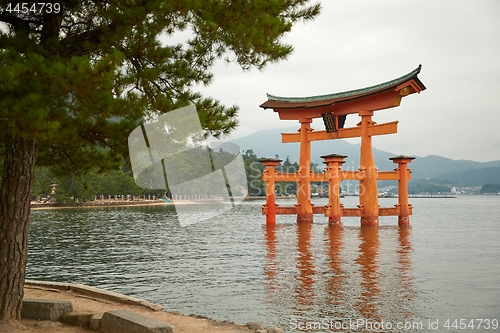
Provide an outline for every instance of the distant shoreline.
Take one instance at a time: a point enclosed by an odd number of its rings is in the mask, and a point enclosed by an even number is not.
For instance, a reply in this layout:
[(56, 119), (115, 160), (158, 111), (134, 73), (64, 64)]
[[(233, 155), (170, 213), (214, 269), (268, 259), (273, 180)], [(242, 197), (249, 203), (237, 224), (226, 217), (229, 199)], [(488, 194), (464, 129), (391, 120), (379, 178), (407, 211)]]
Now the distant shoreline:
[[(93, 201), (82, 204), (68, 205), (70, 204), (46, 203), (39, 203), (31, 204), (30, 207), (31, 210), (41, 210), (64, 209), (77, 209), (81, 208), (85, 209), (92, 208), (106, 208), (127, 207), (150, 206), (169, 205), (173, 205), (175, 202), (167, 202), (160, 200), (150, 200), (128, 201), (122, 201), (106, 200), (102, 201), (98, 200), (97, 201)], [(175, 204), (197, 204), (201, 203), (201, 201), (176, 201)]]
[[(149, 206), (172, 205), (200, 204), (214, 202), (221, 202), (216, 200), (175, 200), (168, 202), (161, 200), (146, 200), (142, 199), (136, 200), (111, 200), (97, 200), (86, 202), (82, 204), (72, 204), (74, 205), (59, 203), (46, 203), (32, 202), (30, 206), (30, 210), (42, 210), (65, 209), (74, 209), (103, 208), (130, 207)], [(260, 200), (265, 201), (265, 196), (259, 196), (253, 197), (249, 196), (244, 198), (244, 200)], [(292, 197), (278, 197), (277, 195), (276, 199), (287, 199)]]
[[(171, 205), (200, 204), (210, 202), (219, 202), (217, 201), (200, 201), (180, 200), (168, 202), (161, 200), (136, 200), (132, 201), (110, 200), (99, 200), (83, 203), (85, 204), (74, 204), (74, 205), (54, 203), (31, 203), (30, 208), (32, 210), (43, 210), (66, 209), (73, 209), (104, 208), (129, 207), (150, 206)], [(457, 198), (457, 196), (409, 196), (410, 199), (419, 198), (429, 198), (433, 199), (450, 198)], [(267, 197), (263, 196), (246, 196), (243, 201), (265, 201)], [(274, 200), (285, 199), (295, 199), (295, 196), (276, 196)], [(398, 198), (396, 197), (387, 197), (390, 198)]]

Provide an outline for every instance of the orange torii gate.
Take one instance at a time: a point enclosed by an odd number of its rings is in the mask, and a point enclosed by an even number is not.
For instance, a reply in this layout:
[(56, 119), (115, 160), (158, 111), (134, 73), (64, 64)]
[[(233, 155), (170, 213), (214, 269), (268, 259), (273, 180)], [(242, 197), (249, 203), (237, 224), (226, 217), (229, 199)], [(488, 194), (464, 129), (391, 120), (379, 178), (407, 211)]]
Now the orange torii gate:
[[(274, 159), (262, 159), (261, 161), (266, 168), (262, 177), (266, 182), (266, 204), (262, 207), (268, 223), (274, 223), (276, 214), (297, 214), (297, 222), (312, 222), (314, 213), (328, 215), (330, 224), (339, 224), (341, 216), (361, 216), (361, 225), (378, 225), (379, 216), (399, 216), (398, 221), (399, 225), (409, 224), (409, 216), (412, 212), (412, 207), (408, 203), (408, 194), (407, 183), (410, 178), (410, 171), (406, 166), (413, 158), (405, 156), (391, 158), (399, 167), (393, 171), (379, 172), (375, 167), (372, 150), (372, 136), (397, 133), (397, 121), (379, 124), (371, 120), (375, 111), (399, 106), (402, 98), (414, 93), (419, 93), (426, 88), (418, 78), (421, 69), (421, 65), (413, 71), (399, 78), (373, 86), (356, 90), (326, 95), (307, 97), (280, 97), (267, 94), (268, 100), (259, 107), (277, 112), (282, 120), (299, 120), (300, 128), (297, 133), (282, 133), (282, 143), (300, 142), (299, 172), (292, 174), (279, 174), (273, 169), (281, 161)], [(335, 154), (322, 156), (327, 167), (324, 174), (314, 174), (310, 171), (311, 151), (311, 141), (350, 138), (361, 137), (360, 162), (359, 171), (342, 171), (341, 166), (345, 157)], [(294, 181), (298, 182), (297, 197), (297, 205), (290, 207), (280, 207), (274, 203), (274, 181)], [(339, 183), (343, 180), (359, 180), (361, 189), (358, 208), (345, 208), (340, 204)], [(398, 180), (398, 203), (395, 207), (379, 208), (377, 180)], [(316, 207), (311, 204), (310, 182), (329, 181), (329, 204), (324, 207)], [(348, 114), (358, 114), (362, 120), (354, 127), (344, 128), (345, 119)], [(326, 130), (314, 131), (310, 126), (313, 119), (323, 117)]]

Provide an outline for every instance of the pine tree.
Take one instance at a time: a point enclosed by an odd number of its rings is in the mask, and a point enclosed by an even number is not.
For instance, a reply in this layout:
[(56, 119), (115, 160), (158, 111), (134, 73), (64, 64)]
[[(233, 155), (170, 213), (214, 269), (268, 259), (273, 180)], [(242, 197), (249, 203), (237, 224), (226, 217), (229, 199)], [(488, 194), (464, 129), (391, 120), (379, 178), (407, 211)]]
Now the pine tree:
[(243, 69), (264, 68), (268, 63), (285, 60), (293, 48), (281, 40), (295, 22), (311, 20), (319, 13), (320, 4), (309, 4), (309, 0), (166, 0), (118, 1), (68, 0), (37, 3), (0, 2), (0, 160), (4, 164), (0, 187), (0, 321), (20, 319), (26, 263), (30, 205), (35, 164), (49, 167), (55, 174), (83, 174), (91, 170), (105, 171), (118, 167), (127, 153), (126, 140), (129, 132), (145, 119), (190, 104), (196, 104), (204, 131), (216, 137), (227, 134), (237, 126), (237, 106), (226, 107), (218, 100), (203, 96), (195, 91), (196, 85), (209, 85), (212, 79), (211, 68), (218, 59), (237, 62)]

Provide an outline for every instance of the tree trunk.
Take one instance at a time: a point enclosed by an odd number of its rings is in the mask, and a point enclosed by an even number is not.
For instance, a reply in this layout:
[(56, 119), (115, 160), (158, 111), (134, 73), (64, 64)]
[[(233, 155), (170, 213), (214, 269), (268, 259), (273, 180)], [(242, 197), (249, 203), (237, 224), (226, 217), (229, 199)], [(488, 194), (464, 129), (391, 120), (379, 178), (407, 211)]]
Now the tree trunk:
[(0, 321), (15, 320), (21, 320), (21, 309), (24, 293), (23, 289), (24, 285), (27, 256), (30, 204), (34, 178), (34, 172), (36, 156), (36, 140), (27, 140), (5, 134), (5, 155), (2, 178), (0, 184)]

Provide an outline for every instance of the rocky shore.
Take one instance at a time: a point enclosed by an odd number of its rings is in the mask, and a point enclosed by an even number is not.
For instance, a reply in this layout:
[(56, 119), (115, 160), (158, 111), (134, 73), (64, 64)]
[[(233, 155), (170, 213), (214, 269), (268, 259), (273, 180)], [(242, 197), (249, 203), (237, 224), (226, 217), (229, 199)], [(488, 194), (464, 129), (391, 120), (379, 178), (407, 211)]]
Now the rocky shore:
[(99, 320), (107, 312), (112, 312), (118, 310), (123, 310), (170, 324), (176, 333), (284, 333), (281, 328), (263, 328), (260, 324), (252, 322), (242, 325), (227, 321), (219, 321), (197, 315), (186, 315), (174, 310), (167, 311), (160, 305), (144, 300), (89, 286), (78, 284), (38, 281), (29, 280), (25, 282), (24, 299), (58, 302), (63, 301), (72, 303), (72, 315), (66, 315), (56, 321), (24, 318), (20, 323), (12, 323), (0, 324), (0, 333), (89, 333), (95, 331), (99, 331), (99, 327), (89, 321), (83, 320), (83, 318), (91, 318)]

